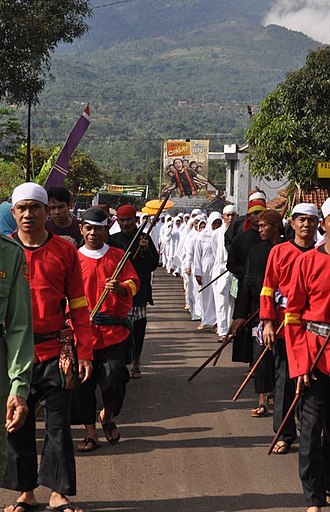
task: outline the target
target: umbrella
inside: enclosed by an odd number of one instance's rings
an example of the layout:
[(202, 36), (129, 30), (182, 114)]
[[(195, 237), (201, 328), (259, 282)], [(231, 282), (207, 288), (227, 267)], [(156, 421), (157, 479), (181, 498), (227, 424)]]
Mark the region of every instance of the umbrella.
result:
[[(157, 212), (163, 201), (162, 199), (156, 199), (148, 201), (145, 205), (145, 207), (155, 210), (155, 214)], [(167, 201), (164, 208), (165, 209), (169, 209), (173, 207), (175, 202), (168, 200)]]

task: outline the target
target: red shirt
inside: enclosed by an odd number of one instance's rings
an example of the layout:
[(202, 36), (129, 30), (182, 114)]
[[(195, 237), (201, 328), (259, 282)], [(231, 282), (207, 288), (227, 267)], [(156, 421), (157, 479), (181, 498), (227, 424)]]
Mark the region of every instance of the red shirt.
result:
[[(78, 252), (81, 265), (85, 291), (90, 311), (92, 311), (104, 291), (106, 278), (111, 277), (115, 270), (124, 253), (121, 249), (104, 244), (103, 248), (99, 251), (92, 251), (82, 247)], [(116, 293), (109, 293), (98, 312), (105, 313), (111, 317), (122, 318), (126, 318), (132, 306), (132, 298), (137, 292), (140, 286), (140, 282), (132, 264), (128, 260), (116, 279), (127, 289), (127, 296), (122, 296)], [(93, 349), (100, 349), (117, 344), (125, 340), (129, 334), (129, 329), (121, 325), (99, 325), (93, 324)]]
[[(286, 324), (285, 329), (290, 376), (293, 378), (308, 372), (325, 338), (305, 330), (304, 326), (307, 321), (321, 322), (330, 324), (330, 256), (324, 252), (324, 245), (299, 256), (294, 266), (292, 276), (291, 288), (289, 293), (285, 320)], [(329, 344), (318, 365), (318, 369), (325, 374), (330, 374), (330, 346)]]
[[(31, 294), (34, 333), (41, 334), (53, 333), (63, 328), (65, 323), (65, 317), (66, 303), (68, 303), (72, 325), (77, 339), (77, 351), (79, 359), (92, 360), (92, 333), (89, 320), (89, 316), (77, 251), (73, 244), (56, 235), (51, 235), (45, 244), (31, 250), (25, 247), (25, 254), (29, 270), (29, 278)], [(35, 345), (35, 354), (36, 360), (45, 361), (60, 354), (60, 343), (54, 338)]]
[[(275, 302), (275, 293), (277, 289), (286, 300), (292, 285), (292, 270), (295, 262), (304, 249), (299, 247), (290, 241), (274, 245), (271, 250), (267, 261), (267, 265), (262, 288), (260, 295), (260, 320), (268, 319), (273, 321), (277, 320), (279, 325), (283, 322), (285, 314), (285, 302), (282, 306), (278, 306)], [(284, 330), (282, 329), (277, 337), (284, 338)]]

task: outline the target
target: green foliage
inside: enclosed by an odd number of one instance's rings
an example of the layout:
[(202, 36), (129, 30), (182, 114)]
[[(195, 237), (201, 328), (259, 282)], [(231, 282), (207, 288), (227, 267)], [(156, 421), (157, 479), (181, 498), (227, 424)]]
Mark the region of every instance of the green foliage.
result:
[(80, 152), (76, 151), (71, 157), (69, 167), (69, 171), (66, 179), (63, 185), (71, 190), (75, 196), (79, 191), (84, 192), (89, 192), (102, 186), (104, 179), (103, 173), (98, 165), (88, 156)]
[(251, 125), (245, 134), (251, 146), (248, 158), (250, 162), (252, 173), (257, 176), (262, 176), (268, 179), (279, 179), (286, 176), (291, 183), (297, 183), (301, 188), (309, 189), (317, 185), (316, 166), (317, 161), (330, 160), (330, 48), (323, 48), (309, 53), (305, 64), (300, 70), (290, 73), (282, 84), (264, 99), (260, 106), (259, 112), (253, 117)]
[(44, 88), (46, 77), (50, 68), (51, 54), (60, 42), (72, 43), (75, 38), (79, 37), (87, 31), (87, 26), (84, 19), (91, 14), (87, 1), (81, 0), (58, 0), (54, 1), (32, 0), (1, 0), (0, 5), (0, 98), (19, 104), (36, 103), (39, 95)]
[(0, 158), (0, 197), (6, 197), (10, 196), (14, 188), (24, 182), (24, 174), (20, 166), (13, 162), (6, 161)]
[(23, 140), (23, 136), (19, 122), (15, 116), (13, 111), (9, 109), (4, 108), (0, 108), (0, 158), (7, 159), (11, 159), (19, 146)]

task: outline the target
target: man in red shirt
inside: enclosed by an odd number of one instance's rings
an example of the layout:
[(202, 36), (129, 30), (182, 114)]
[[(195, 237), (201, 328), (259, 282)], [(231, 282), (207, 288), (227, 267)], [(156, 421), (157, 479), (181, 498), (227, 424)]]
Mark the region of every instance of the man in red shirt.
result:
[[(274, 246), (271, 250), (268, 259), (260, 300), (260, 318), (263, 322), (263, 339), (265, 344), (273, 345), (273, 350), (275, 362), (275, 397), (273, 423), (273, 428), (276, 433), (295, 395), (295, 383), (289, 378), (284, 329), (279, 332), (275, 343), (275, 331), (280, 326), (284, 319), (288, 294), (293, 284), (292, 273), (293, 266), (297, 258), (303, 253), (314, 248), (314, 239), (318, 223), (318, 212), (314, 204), (300, 203), (293, 208), (291, 225), (294, 231), (294, 239)], [(294, 414), (292, 414), (285, 427), (278, 442), (273, 449), (274, 453), (283, 454), (287, 452), (296, 437), (296, 428)]]
[[(60, 337), (65, 325), (65, 310), (68, 302), (72, 323), (77, 340), (76, 345), (78, 359), (79, 377), (83, 382), (90, 377), (92, 366), (92, 333), (77, 252), (74, 245), (47, 231), (44, 226), (48, 215), (48, 199), (46, 190), (34, 183), (24, 183), (14, 189), (12, 197), (13, 211), (19, 230), (12, 236), (24, 249), (29, 271), (35, 346), (35, 357), (30, 394), (27, 401), (29, 412), (24, 425), (21, 429), (8, 435), (8, 458), (6, 472), (2, 484), (4, 488), (19, 490), (21, 494), (16, 502), (6, 508), (5, 512), (22, 512), (37, 504), (34, 490), (39, 484), (51, 489), (49, 504), (51, 508), (62, 512), (81, 511), (79, 507), (73, 506), (65, 495), (76, 495), (75, 461), (70, 426), (71, 390), (65, 388), (60, 370), (60, 356), (62, 352)], [(35, 430), (35, 406), (38, 400), (45, 408), (45, 440), (38, 472)]]
[(111, 277), (124, 254), (123, 250), (107, 245), (104, 241), (107, 235), (108, 225), (108, 216), (103, 210), (97, 207), (91, 207), (82, 215), (81, 231), (85, 244), (78, 252), (82, 270), (84, 285), (90, 311), (95, 307), (105, 288), (110, 290), (99, 311), (94, 317), (92, 325), (93, 333), (93, 370), (91, 379), (82, 385), (78, 392), (78, 398), (80, 405), (80, 417), (86, 428), (86, 436), (78, 446), (78, 450), (84, 452), (92, 451), (99, 446), (95, 425), (96, 405), (95, 389), (98, 383), (101, 389), (103, 405), (99, 418), (107, 440), (113, 444), (119, 441), (120, 435), (113, 418), (119, 414), (122, 407), (129, 375), (126, 364), (132, 362), (126, 359), (126, 349), (133, 326), (128, 319), (128, 314), (132, 306), (132, 298), (140, 288), (140, 282), (131, 262), (127, 261), (115, 280)]
[(301, 419), (301, 428), (299, 454), (299, 472), (309, 512), (320, 512), (321, 508), (330, 504), (330, 345), (329, 343), (314, 372), (310, 376), (310, 369), (319, 351), (330, 331), (330, 198), (321, 206), (322, 215), (321, 226), (326, 233), (326, 243), (300, 256), (293, 267), (291, 286), (288, 297), (285, 319), (286, 326), (285, 331), (287, 346), (290, 378), (298, 378), (298, 387), (303, 382), (305, 386), (300, 403)]

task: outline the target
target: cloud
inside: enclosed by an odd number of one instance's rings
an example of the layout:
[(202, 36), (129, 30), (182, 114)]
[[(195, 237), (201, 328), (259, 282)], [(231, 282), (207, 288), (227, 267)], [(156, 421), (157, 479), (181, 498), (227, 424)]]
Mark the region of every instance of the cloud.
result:
[(266, 16), (264, 20), (265, 25), (273, 24), (283, 26), (290, 29), (302, 32), (315, 40), (325, 44), (330, 44), (330, 4), (329, 0), (276, 0), (275, 4), (271, 10)]

